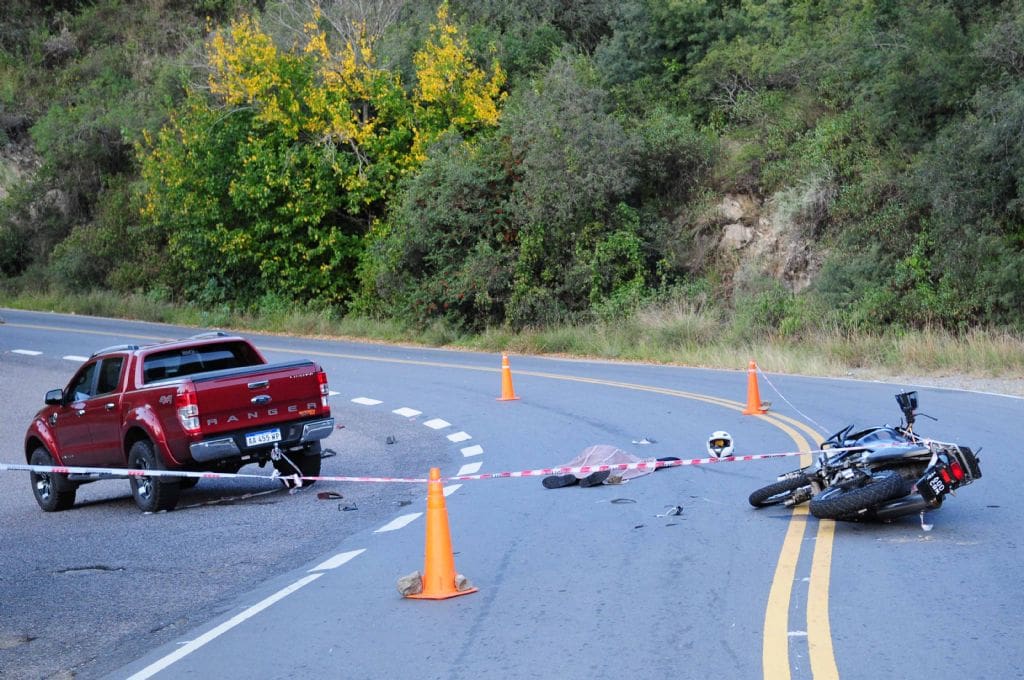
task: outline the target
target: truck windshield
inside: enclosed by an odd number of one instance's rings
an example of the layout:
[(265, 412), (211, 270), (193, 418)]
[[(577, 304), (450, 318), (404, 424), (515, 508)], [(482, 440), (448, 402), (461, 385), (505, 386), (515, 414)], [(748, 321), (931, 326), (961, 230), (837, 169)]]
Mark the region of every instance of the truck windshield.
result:
[(248, 344), (236, 341), (168, 350), (147, 355), (143, 363), (143, 381), (147, 383), (210, 371), (256, 365), (262, 363), (259, 357)]

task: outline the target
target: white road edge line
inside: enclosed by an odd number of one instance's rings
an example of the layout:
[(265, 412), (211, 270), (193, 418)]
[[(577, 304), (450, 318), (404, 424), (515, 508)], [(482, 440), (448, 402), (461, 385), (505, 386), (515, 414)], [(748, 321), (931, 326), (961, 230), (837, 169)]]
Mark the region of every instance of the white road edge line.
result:
[(314, 573), (334, 569), (341, 566), (363, 553), (366, 549), (359, 549), (338, 554), (332, 557), (311, 569), (306, 573)]
[(473, 438), (469, 434), (463, 431), (461, 431), (447, 436), (447, 439), (454, 443), (458, 443), (466, 441)]
[(482, 446), (478, 445), (473, 445), (473, 446), (462, 448), (461, 452), (464, 457), (469, 457), (482, 454), (484, 451)]
[(42, 354), (42, 352), (38, 351), (18, 349), (11, 350), (11, 354), (18, 354), (28, 356), (38, 356)]
[(284, 598), (302, 588), (323, 575), (323, 572), (308, 575), (259, 602), (187, 644), (129, 677), (128, 680), (146, 680), (225, 633)]
[(379, 533), (397, 530), (402, 528), (409, 524), (413, 521), (420, 517), (424, 513), (411, 513), (413, 514), (404, 515), (396, 518), (387, 524), (375, 530), (374, 533)]
[(424, 421), (423, 425), (432, 429), (438, 430), (449, 427), (452, 425), (448, 422), (440, 418), (436, 418), (425, 422)]

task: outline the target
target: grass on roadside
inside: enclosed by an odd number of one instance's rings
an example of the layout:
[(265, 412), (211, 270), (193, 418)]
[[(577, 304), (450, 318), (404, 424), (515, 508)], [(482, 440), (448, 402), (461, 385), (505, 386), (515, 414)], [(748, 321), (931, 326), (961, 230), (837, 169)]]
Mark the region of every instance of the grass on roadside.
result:
[(439, 321), (425, 329), (415, 329), (396, 321), (340, 316), (331, 310), (307, 310), (290, 303), (268, 303), (257, 310), (237, 311), (225, 305), (207, 309), (176, 305), (142, 295), (126, 296), (104, 292), (81, 294), (23, 293), (0, 304), (16, 308), (152, 321), (201, 328), (228, 328), (240, 331), (255, 331), (464, 348), (482, 351), (558, 355), (675, 364), (700, 367), (742, 369), (752, 359), (769, 372), (815, 375), (843, 375), (855, 369), (882, 374), (927, 376), (961, 374), (982, 377), (1018, 378), (1024, 374), (1024, 337), (1010, 332), (975, 330), (959, 336), (940, 330), (889, 332), (881, 334), (854, 333), (833, 328), (806, 331), (798, 337), (782, 338), (762, 334), (753, 340), (737, 340), (726, 322), (712, 312), (676, 302), (646, 308), (624, 320), (518, 331), (497, 327), (478, 334), (461, 334)]

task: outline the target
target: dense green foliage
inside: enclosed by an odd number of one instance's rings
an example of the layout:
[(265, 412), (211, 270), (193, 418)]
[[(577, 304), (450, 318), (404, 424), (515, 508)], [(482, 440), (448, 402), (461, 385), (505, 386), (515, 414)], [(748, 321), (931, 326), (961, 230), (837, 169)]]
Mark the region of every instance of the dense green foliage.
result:
[[(940, 326), (959, 331), (978, 325), (1024, 328), (1024, 5), (1021, 1), (885, 0), (517, 0), (392, 0), (361, 16), (345, 14), (360, 3), (294, 0), (97, 0), (48, 4), (11, 0), (0, 19), (0, 141), (10, 162), (0, 166), (0, 286), (140, 292), (153, 298), (261, 309), (293, 303), (468, 330), (622, 319), (651, 302), (686, 300), (730, 319), (734, 336), (797, 335), (815, 325), (855, 329)], [(724, 195), (744, 197), (772, 223), (795, 255), (776, 267), (720, 243), (728, 221), (714, 209)], [(745, 214), (744, 225), (763, 232), (756, 213)]]

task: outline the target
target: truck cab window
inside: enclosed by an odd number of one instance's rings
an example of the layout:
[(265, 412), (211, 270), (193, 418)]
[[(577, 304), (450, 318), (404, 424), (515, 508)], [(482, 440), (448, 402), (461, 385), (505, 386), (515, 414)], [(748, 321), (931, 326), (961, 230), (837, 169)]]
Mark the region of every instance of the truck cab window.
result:
[(121, 372), (124, 361), (124, 357), (119, 356), (103, 359), (100, 370), (97, 390), (96, 394), (105, 394), (117, 391), (120, 383)]
[(98, 363), (92, 362), (83, 367), (75, 376), (69, 384), (66, 394), (71, 401), (81, 401), (87, 399), (96, 394), (95, 380)]

